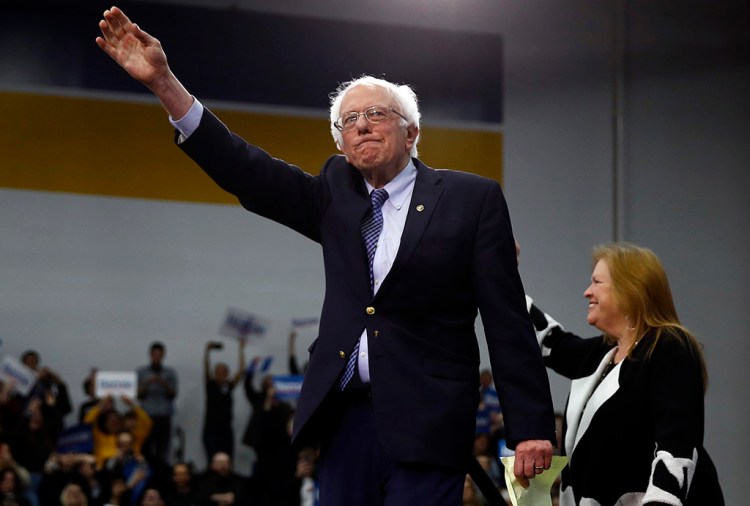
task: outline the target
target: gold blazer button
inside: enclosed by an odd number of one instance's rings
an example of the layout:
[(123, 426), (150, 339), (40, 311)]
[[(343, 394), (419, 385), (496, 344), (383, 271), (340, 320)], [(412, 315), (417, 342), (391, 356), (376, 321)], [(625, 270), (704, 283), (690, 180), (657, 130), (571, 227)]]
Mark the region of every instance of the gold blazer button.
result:
[(341, 359), (345, 359), (346, 357), (345, 351), (341, 350), (339, 351), (339, 355)]
[(366, 308), (366, 313), (369, 315), (374, 315), (375, 313), (375, 308), (371, 306), (370, 306)]

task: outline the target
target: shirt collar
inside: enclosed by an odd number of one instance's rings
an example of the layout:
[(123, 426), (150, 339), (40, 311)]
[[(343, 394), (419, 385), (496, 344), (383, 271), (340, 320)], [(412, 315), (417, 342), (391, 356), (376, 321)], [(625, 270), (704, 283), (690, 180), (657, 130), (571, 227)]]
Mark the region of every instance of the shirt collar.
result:
[[(384, 188), (388, 193), (388, 199), (385, 203), (389, 203), (399, 211), (413, 189), (416, 178), (416, 167), (411, 157), (408, 163), (403, 170), (400, 171), (396, 177), (385, 185)], [(374, 187), (369, 182), (365, 181), (366, 186), (369, 194), (373, 191)]]

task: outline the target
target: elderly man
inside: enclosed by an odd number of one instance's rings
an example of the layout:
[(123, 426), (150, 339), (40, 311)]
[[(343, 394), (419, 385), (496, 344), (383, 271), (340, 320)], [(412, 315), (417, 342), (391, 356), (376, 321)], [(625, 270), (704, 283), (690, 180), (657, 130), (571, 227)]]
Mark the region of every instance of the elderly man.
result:
[(235, 195), (246, 209), (280, 223), (321, 244), (325, 263), (326, 293), (320, 321), (320, 334), (312, 349), (294, 423), (294, 440), (320, 443), (320, 497), (322, 505), (459, 505), (471, 455), (478, 398), (479, 355), (474, 326), (477, 312), (481, 313), (500, 399), (504, 409), (508, 444), (516, 451), (515, 475), (524, 483), (551, 465), (554, 418), (548, 382), (528, 314), (514, 252), (514, 239), (503, 194), (497, 182), (461, 172), (432, 170), (416, 158), (420, 115), (412, 89), (368, 76), (342, 85), (331, 102), (331, 132), (342, 155), (329, 158), (316, 177), (271, 156), (233, 134), (180, 84), (169, 68), (160, 44), (114, 7), (104, 12), (98, 46), (158, 97), (179, 133), (178, 143), (222, 188)]

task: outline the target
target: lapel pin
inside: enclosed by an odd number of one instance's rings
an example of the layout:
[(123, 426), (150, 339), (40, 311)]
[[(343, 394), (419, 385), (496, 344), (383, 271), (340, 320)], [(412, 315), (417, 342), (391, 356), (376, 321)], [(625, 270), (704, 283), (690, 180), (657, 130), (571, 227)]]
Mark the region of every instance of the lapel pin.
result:
[(425, 208), (424, 205), (420, 204), (419, 203), (416, 207), (416, 210), (419, 212), (423, 212)]

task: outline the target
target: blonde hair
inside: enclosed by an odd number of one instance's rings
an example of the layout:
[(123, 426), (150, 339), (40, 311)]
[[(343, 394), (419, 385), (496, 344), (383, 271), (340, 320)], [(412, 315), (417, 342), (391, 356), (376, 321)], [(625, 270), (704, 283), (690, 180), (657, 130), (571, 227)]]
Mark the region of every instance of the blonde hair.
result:
[[(649, 249), (628, 243), (614, 243), (595, 246), (593, 253), (593, 265), (604, 260), (609, 270), (614, 298), (621, 312), (627, 316), (630, 327), (639, 340), (649, 339), (647, 356), (651, 355), (657, 343), (663, 336), (668, 335), (676, 339), (689, 349), (699, 363), (705, 393), (708, 382), (707, 370), (701, 344), (693, 334), (680, 323), (674, 303), (666, 273), (657, 256)], [(606, 341), (613, 345), (615, 339), (605, 334)], [(632, 354), (632, 348), (627, 355)]]

